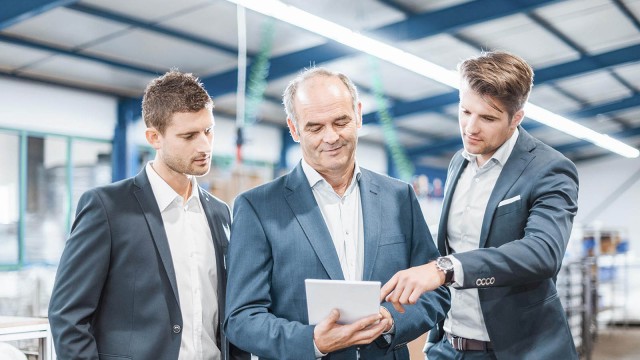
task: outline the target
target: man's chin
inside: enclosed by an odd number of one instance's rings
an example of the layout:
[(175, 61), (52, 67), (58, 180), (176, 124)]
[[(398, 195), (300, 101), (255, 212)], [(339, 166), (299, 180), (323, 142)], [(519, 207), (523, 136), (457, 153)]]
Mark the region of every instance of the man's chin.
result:
[(195, 176), (197, 177), (206, 175), (210, 170), (210, 167), (205, 168), (207, 169), (196, 168), (194, 169), (190, 169), (190, 173), (189, 175)]

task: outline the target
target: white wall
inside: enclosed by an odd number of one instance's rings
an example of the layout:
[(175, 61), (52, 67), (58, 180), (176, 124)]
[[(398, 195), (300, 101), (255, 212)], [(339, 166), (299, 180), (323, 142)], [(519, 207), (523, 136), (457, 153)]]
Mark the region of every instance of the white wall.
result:
[[(585, 226), (590, 226), (595, 221), (607, 228), (612, 227), (626, 229), (631, 250), (640, 255), (640, 179), (627, 188), (618, 190), (621, 185), (640, 171), (640, 159), (628, 159), (615, 155), (610, 155), (605, 158), (577, 164), (580, 182), (579, 197), (579, 209), (575, 220)], [(618, 196), (612, 203), (602, 203), (616, 191)], [(596, 214), (590, 219), (585, 218), (592, 213)]]
[(36, 131), (105, 139), (112, 139), (117, 117), (117, 98), (104, 95), (94, 94), (66, 88), (32, 82), (9, 79), (0, 77), (0, 126)]

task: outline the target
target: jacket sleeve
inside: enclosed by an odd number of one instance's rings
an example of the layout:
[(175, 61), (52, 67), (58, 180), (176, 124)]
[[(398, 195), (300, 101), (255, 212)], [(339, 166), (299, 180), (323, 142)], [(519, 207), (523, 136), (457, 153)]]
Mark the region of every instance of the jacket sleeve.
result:
[(92, 332), (92, 319), (100, 300), (102, 290), (109, 268), (111, 237), (108, 216), (98, 193), (94, 191), (89, 191), (80, 198), (75, 219), (70, 236), (66, 243), (59, 265), (49, 307), (49, 319), (55, 347), (58, 357), (62, 359), (98, 359), (97, 347)]
[(315, 359), (313, 340), (313, 326), (277, 317), (270, 312), (271, 304), (271, 280), (273, 261), (269, 242), (254, 208), (244, 195), (239, 195), (235, 202), (234, 212), (228, 256), (227, 314), (224, 325), (225, 332), (230, 341), (240, 348), (267, 358), (276, 359)]
[[(400, 347), (420, 336), (431, 329), (439, 322), (444, 319), (450, 307), (450, 294), (447, 286), (442, 286), (435, 290), (424, 293), (415, 305), (405, 306), (405, 313), (398, 313), (390, 303), (386, 302), (382, 303), (391, 314), (394, 320), (395, 334), (390, 345), (390, 350)], [(439, 254), (432, 237), (414, 192), (411, 187), (407, 184), (412, 213), (408, 216), (411, 216), (411, 237), (410, 268), (425, 264), (437, 258)]]
[[(479, 278), (494, 278), (493, 283), (482, 287), (496, 287), (520, 285), (554, 277), (560, 269), (571, 231), (574, 217), (577, 211), (578, 177), (574, 163), (563, 157), (558, 157), (550, 162), (536, 174), (531, 174), (530, 196), (526, 197), (528, 210), (522, 238), (489, 239), (490, 242), (504, 244), (496, 248), (484, 248), (453, 255), (461, 262), (464, 273), (464, 281), (463, 288), (481, 287), (475, 281)], [(511, 236), (517, 232), (522, 233), (521, 229), (511, 229), (507, 231), (509, 224), (504, 224), (506, 231), (497, 231), (498, 225), (494, 217), (490, 237)]]

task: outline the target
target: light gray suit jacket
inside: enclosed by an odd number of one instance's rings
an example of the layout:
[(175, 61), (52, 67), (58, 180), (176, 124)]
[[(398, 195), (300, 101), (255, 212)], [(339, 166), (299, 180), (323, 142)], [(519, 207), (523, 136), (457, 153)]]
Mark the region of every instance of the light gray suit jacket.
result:
[[(228, 314), (225, 323), (226, 336), (239, 347), (265, 359), (314, 359), (313, 326), (308, 325), (304, 280), (308, 278), (323, 279), (344, 279), (334, 244), (300, 163), (292, 172), (269, 183), (239, 195), (234, 204), (234, 217), (228, 257), (229, 277), (227, 296)], [(364, 224), (364, 257), (363, 280), (388, 281), (397, 271), (428, 262), (439, 255), (428, 229), (411, 185), (362, 169), (359, 182)], [(447, 288), (443, 287), (422, 296), (415, 306), (407, 306), (404, 314), (397, 313), (389, 303), (383, 303), (395, 319), (395, 335), (390, 345), (380, 341), (359, 348), (362, 359), (409, 359), (407, 342), (421, 335), (443, 319), (449, 307), (449, 294)], [(328, 354), (325, 359), (356, 359), (356, 347)]]
[[(498, 359), (578, 359), (565, 314), (556, 290), (555, 278), (561, 266), (571, 231), (573, 219), (577, 211), (578, 177), (575, 165), (560, 153), (529, 135), (523, 128), (519, 127), (520, 133), (514, 148), (502, 171), (490, 196), (484, 216), (478, 250), (455, 254), (462, 264), (464, 272), (464, 288), (478, 288), (481, 308), (487, 329)], [(442, 214), (438, 234), (438, 249), (444, 254), (449, 252), (447, 241), (447, 226), (452, 197), (461, 174), (468, 162), (459, 151), (453, 158), (449, 167)], [(442, 324), (438, 324), (440, 332), (432, 331), (429, 342), (436, 342), (442, 335)], [(509, 199), (518, 199), (500, 206), (500, 202)]]
[[(179, 305), (179, 297), (171, 254), (160, 211), (144, 168), (136, 177), (88, 191), (79, 200), (75, 221), (61, 258), (49, 307), (49, 319), (58, 359), (123, 359), (176, 360), (180, 349), (183, 321)], [(224, 317), (226, 274), (224, 258), (227, 249), (230, 220), (229, 208), (224, 203), (198, 187), (200, 198), (212, 235), (217, 263), (219, 324), (210, 324), (218, 328), (218, 345), (225, 359), (249, 359), (249, 355), (229, 344), (221, 330), (221, 324)]]

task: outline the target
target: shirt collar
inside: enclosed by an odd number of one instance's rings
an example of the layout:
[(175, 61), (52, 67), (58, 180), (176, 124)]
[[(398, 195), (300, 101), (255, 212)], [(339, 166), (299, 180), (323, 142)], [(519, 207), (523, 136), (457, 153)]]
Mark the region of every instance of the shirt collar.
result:
[[(517, 127), (512, 135), (504, 144), (500, 146), (489, 160), (485, 165), (491, 162), (496, 162), (503, 167), (506, 162), (511, 154), (516, 142), (519, 135), (519, 131)], [(466, 149), (462, 151), (462, 156), (466, 159), (471, 162), (475, 162), (477, 155), (469, 154)]]
[[(302, 168), (311, 188), (313, 188), (319, 183), (323, 182), (329, 185), (327, 181), (310, 165), (303, 158), (301, 161)], [(356, 160), (355, 165), (354, 173), (349, 186), (346, 193), (355, 185), (356, 181), (359, 181), (361, 175), (361, 171)]]
[[(173, 202), (178, 198), (182, 198), (183, 197), (173, 190), (170, 185), (165, 182), (152, 167), (152, 160), (146, 164), (145, 170), (160, 210), (162, 212)], [(189, 202), (194, 198), (199, 199), (199, 188), (195, 176), (191, 176), (191, 181), (192, 189), (191, 194), (185, 203), (185, 204)]]

